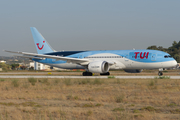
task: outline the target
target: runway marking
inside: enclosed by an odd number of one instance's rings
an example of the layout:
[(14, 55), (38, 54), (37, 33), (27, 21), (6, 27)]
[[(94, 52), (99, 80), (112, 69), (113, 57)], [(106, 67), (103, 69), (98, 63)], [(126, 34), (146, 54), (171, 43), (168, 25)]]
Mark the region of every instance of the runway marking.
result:
[[(109, 77), (107, 76), (0, 76), (0, 78), (101, 78), (106, 79)], [(115, 78), (128, 79), (129, 78), (136, 79), (140, 78), (138, 79), (154, 79), (155, 77), (159, 77), (157, 76), (114, 76)], [(170, 76), (170, 79), (180, 79), (180, 76)]]

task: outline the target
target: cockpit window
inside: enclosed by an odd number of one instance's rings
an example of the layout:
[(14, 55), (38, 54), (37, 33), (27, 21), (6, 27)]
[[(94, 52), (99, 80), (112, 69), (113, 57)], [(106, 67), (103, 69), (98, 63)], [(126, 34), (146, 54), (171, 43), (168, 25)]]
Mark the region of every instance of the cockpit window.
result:
[(173, 57), (169, 55), (165, 55), (164, 58), (171, 58)]

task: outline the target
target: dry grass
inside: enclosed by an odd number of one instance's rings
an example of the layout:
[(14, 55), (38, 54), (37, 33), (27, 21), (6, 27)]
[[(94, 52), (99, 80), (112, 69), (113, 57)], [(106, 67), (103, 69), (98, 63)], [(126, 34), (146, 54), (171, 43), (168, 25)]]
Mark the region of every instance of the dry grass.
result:
[[(114, 78), (104, 79), (43, 79), (43, 78), (34, 80), (32, 78), (28, 79), (0, 79), (0, 119), (3, 120), (7, 119), (8, 120), (22, 120), (26, 119), (31, 120), (58, 120), (62, 119), (69, 120), (80, 120), (78, 119), (87, 120), (85, 119), (92, 120), (108, 119), (115, 120), (119, 119), (124, 120), (142, 120), (161, 119), (165, 120), (172, 119), (180, 119), (180, 80), (170, 79), (118, 79)], [(37, 81), (33, 85), (31, 81)]]

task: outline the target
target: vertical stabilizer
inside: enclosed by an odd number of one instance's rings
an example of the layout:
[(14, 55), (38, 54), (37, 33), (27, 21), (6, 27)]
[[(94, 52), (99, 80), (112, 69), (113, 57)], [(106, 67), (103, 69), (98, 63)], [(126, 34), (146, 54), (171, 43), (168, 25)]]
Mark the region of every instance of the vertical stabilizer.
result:
[(46, 53), (55, 52), (55, 50), (51, 48), (51, 47), (45, 39), (38, 31), (35, 27), (30, 27), (34, 41), (37, 51), (38, 54), (45, 54)]

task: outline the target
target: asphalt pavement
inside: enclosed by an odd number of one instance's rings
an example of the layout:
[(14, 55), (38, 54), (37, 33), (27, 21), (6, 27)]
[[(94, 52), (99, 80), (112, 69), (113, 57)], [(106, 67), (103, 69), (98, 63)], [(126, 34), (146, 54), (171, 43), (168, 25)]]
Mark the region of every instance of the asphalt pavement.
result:
[[(104, 78), (102, 79), (107, 78), (109, 77), (107, 76), (36, 76), (32, 75), (24, 76), (9, 76), (5, 75), (7, 76), (0, 76), (0, 78)], [(135, 79), (153, 79), (159, 76), (110, 76), (113, 77), (123, 79), (130, 79), (128, 78)], [(171, 78), (169, 79), (180, 79), (180, 76), (167, 76)]]

